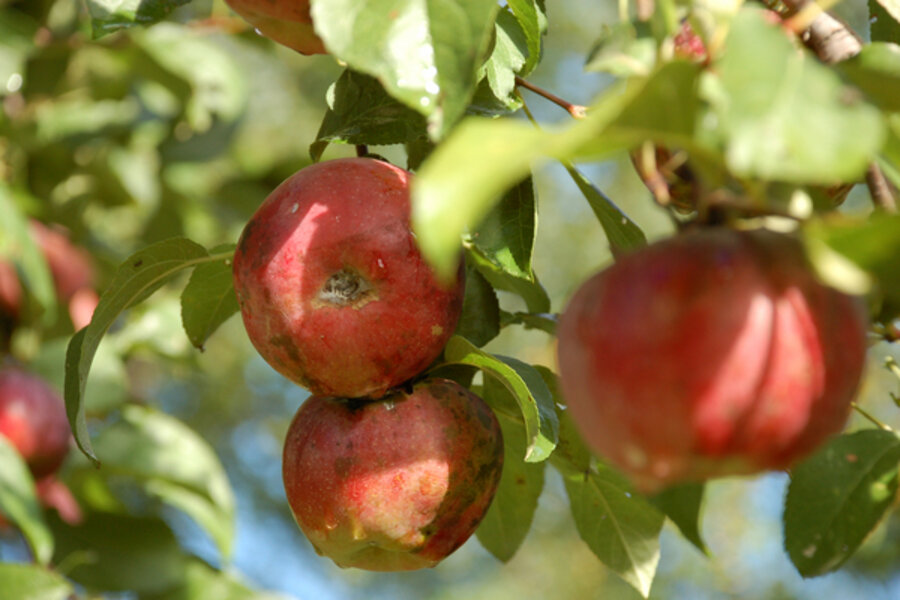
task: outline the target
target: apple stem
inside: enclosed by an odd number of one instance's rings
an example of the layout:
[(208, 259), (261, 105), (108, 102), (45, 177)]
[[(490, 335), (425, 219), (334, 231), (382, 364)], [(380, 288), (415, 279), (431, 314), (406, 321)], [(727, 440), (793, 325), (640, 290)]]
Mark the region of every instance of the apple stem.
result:
[(851, 405), (858, 413), (871, 422), (877, 427), (886, 431), (893, 431), (893, 429), (889, 426), (879, 420), (870, 413), (864, 409), (856, 402), (852, 402)]
[(368, 156), (369, 152), (368, 150), (368, 146), (364, 144), (359, 144), (355, 146), (356, 148), (356, 153), (357, 157), (364, 157)]
[(586, 117), (587, 107), (571, 103), (531, 83), (516, 75), (515, 80), (516, 85), (527, 89), (558, 105), (568, 112), (573, 118), (580, 119)]

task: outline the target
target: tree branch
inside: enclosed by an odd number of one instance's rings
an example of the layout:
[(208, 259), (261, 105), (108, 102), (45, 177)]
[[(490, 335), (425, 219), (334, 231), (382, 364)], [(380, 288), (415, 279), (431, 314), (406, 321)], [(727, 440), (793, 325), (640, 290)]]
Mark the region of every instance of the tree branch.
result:
[(579, 105), (573, 104), (535, 85), (530, 83), (516, 75), (515, 80), (516, 85), (527, 89), (539, 95), (563, 108), (573, 117), (577, 119), (584, 118), (586, 114), (586, 107)]

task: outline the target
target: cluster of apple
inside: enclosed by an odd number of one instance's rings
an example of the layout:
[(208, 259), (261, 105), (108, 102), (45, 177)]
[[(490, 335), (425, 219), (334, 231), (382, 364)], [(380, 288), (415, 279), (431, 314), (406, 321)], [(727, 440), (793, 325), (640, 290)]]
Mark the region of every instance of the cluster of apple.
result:
[[(0, 432), (22, 456), (35, 480), (38, 498), (45, 506), (55, 508), (64, 520), (74, 523), (82, 519), (79, 506), (65, 485), (55, 477), (70, 448), (71, 434), (63, 401), (58, 392), (40, 377), (17, 365), (6, 354), (10, 337), (27, 315), (28, 310), (23, 286), (13, 263), (3, 260), (0, 264), (0, 336), (3, 346), (0, 357)], [(72, 243), (63, 229), (33, 220), (29, 222), (29, 233), (41, 251), (49, 269), (58, 301), (65, 307), (74, 328), (78, 329), (88, 324), (98, 299), (94, 286), (94, 272), (90, 257), (87, 252)]]
[(410, 172), (373, 158), (343, 158), (307, 166), (287, 179), (269, 195), (246, 225), (234, 256), (233, 276), (244, 325), (255, 348), (276, 371), (312, 392), (294, 417), (286, 436), (283, 458), (283, 483), (295, 520), (316, 549), (341, 566), (377, 570), (407, 570), (433, 566), (460, 546), (474, 531), (490, 505), (502, 472), (503, 444), (498, 421), (483, 400), (453, 381), (437, 378), (416, 379), (440, 355), (460, 316), (464, 289), (463, 268), (449, 287), (439, 282), (419, 252), (410, 225)]

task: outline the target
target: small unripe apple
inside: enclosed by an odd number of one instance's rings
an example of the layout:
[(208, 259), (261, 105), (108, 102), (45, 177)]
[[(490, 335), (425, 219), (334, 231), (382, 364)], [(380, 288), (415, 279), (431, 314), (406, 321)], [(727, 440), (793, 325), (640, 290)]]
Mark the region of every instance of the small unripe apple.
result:
[(490, 505), (502, 472), (503, 450), (502, 434), (494, 414), (481, 399), (452, 381), (431, 378), (415, 385), (411, 393), (399, 392), (374, 401), (312, 396), (300, 407), (286, 435), (283, 459), (283, 477), (287, 498), (297, 523), (318, 552), (332, 559), (337, 565), (379, 571), (397, 571), (433, 567), (465, 542), (475, 530)]
[(57, 471), (69, 450), (70, 430), (63, 400), (50, 386), (39, 377), (16, 368), (7, 367), (0, 370), (0, 434), (7, 438), (23, 457), (36, 480)]
[(864, 368), (866, 320), (859, 301), (822, 284), (812, 272), (800, 244), (792, 237), (762, 230), (742, 232), (715, 227), (677, 236), (632, 253), (584, 283), (574, 296), (560, 320), (558, 355), (562, 388), (572, 417), (590, 448), (631, 476), (638, 488), (651, 492), (677, 482), (787, 468), (844, 426)]
[(304, 54), (323, 54), (327, 52), (322, 41), (315, 33), (308, 0), (226, 0), (227, 4), (264, 36)]
[(460, 313), (464, 289), (463, 270), (449, 289), (441, 285), (420, 253), (410, 226), (409, 173), (386, 162), (365, 158), (346, 158), (319, 163), (305, 168), (288, 178), (266, 199), (245, 227), (233, 259), (234, 284), (248, 336), (263, 358), (280, 373), (317, 394), (345, 397), (378, 396), (423, 371), (440, 353), (454, 329)]

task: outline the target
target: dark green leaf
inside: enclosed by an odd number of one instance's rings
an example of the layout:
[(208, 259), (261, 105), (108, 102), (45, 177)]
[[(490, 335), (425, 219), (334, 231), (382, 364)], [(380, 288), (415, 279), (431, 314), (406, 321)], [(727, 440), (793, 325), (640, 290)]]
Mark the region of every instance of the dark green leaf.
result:
[(900, 3), (896, 0), (869, 0), (868, 3), (870, 18), (870, 33), (872, 42), (887, 42), (900, 43)]
[(556, 330), (558, 322), (558, 315), (554, 313), (528, 313), (518, 312), (512, 313), (501, 310), (501, 326), (504, 327), (511, 325), (518, 324), (522, 325), (527, 329), (535, 329), (543, 331), (551, 335), (556, 335)]
[(109, 472), (127, 476), (138, 481), (146, 491), (190, 515), (209, 533), (224, 557), (230, 556), (234, 533), (234, 499), (226, 474), (215, 453), (202, 438), (180, 421), (163, 413), (131, 404), (122, 411), (123, 420), (108, 427), (96, 436), (94, 441), (97, 452), (104, 456), (103, 468)]
[(798, 571), (805, 577), (821, 575), (835, 570), (849, 558), (892, 506), (897, 496), (900, 455), (900, 438), (893, 432), (871, 429), (840, 436), (793, 469), (785, 504), (784, 521), (785, 547)]
[(527, 442), (524, 458), (527, 462), (541, 462), (549, 457), (556, 443), (558, 430), (558, 422), (551, 393), (538, 371), (533, 367), (513, 358), (496, 356), (483, 352), (463, 338), (454, 335), (448, 343), (444, 353), (446, 362), (475, 366), (502, 384), (517, 402), (525, 428)]
[(499, 560), (506, 562), (515, 554), (527, 535), (543, 488), (545, 463), (530, 463), (520, 460), (526, 453), (527, 435), (515, 402), (507, 389), (493, 378), (486, 378), (483, 391), (486, 401), (493, 407), (501, 406), (503, 410), (494, 409), (503, 432), (504, 446), (504, 465), (499, 487), (488, 511), (476, 532), (479, 541)]
[(455, 333), (465, 338), (476, 346), (481, 347), (498, 335), (500, 330), (500, 311), (497, 297), (493, 288), (485, 278), (471, 265), (467, 264), (466, 273), (465, 295), (461, 315)]
[(573, 167), (567, 165), (567, 170), (588, 202), (606, 234), (613, 255), (618, 257), (629, 251), (645, 246), (647, 242), (643, 232), (621, 209), (587, 178)]
[(312, 0), (311, 9), (317, 32), (330, 52), (353, 69), (373, 76), (380, 81), (391, 95), (427, 117), (432, 138), (438, 139), (461, 117), (476, 85), (478, 68), (490, 41), (499, 4), (482, 0), (373, 0), (366, 2), (355, 0)]
[(890, 112), (900, 111), (900, 47), (896, 43), (882, 43), (866, 44), (859, 54), (838, 64), (839, 71), (866, 94), (873, 102), (884, 110)]
[(180, 5), (186, 4), (192, 0), (86, 0), (92, 20), (93, 37), (96, 39), (119, 30), (135, 26), (146, 26), (164, 19), (169, 13)]
[(2, 582), (3, 596), (4, 600), (65, 600), (73, 595), (74, 591), (68, 581), (57, 573), (36, 565), (13, 563), (0, 563), (0, 582)]
[(676, 524), (682, 535), (703, 553), (708, 555), (709, 551), (702, 538), (700, 531), (700, 518), (702, 507), (705, 487), (703, 483), (685, 483), (670, 487), (650, 498), (651, 502)]
[(210, 259), (213, 261), (198, 265), (194, 270), (181, 296), (182, 320), (184, 328), (193, 345), (202, 350), (206, 341), (218, 327), (240, 309), (233, 287), (231, 261), (235, 245), (224, 245), (212, 249)]
[(37, 498), (34, 482), (26, 464), (17, 450), (7, 440), (4, 436), (0, 434), (0, 514), (20, 529), (38, 562), (45, 564), (49, 563), (53, 553), (54, 540), (43, 519), (42, 511)]
[(172, 238), (152, 245), (134, 254), (121, 264), (108, 288), (102, 294), (89, 325), (75, 334), (69, 344), (66, 356), (65, 396), (68, 418), (78, 447), (92, 460), (98, 461), (91, 446), (85, 418), (84, 393), (92, 361), (102, 338), (110, 326), (123, 311), (147, 298), (178, 272), (209, 260), (207, 251), (201, 246), (185, 238)]
[(329, 90), (327, 100), (329, 108), (322, 122), (315, 142), (311, 148), (312, 160), (319, 160), (326, 142), (338, 141), (350, 144), (361, 144), (384, 145), (413, 142), (425, 135), (425, 120), (422, 115), (391, 97), (376, 79), (347, 69)]
[(527, 60), (520, 72), (521, 76), (526, 76), (533, 71), (541, 59), (542, 55), (542, 37), (547, 28), (547, 22), (544, 5), (544, 0), (508, 0), (507, 4), (515, 16), (526, 38), (527, 50)]
[[(721, 87), (712, 99), (724, 134), (728, 166), (738, 175), (807, 183), (831, 183), (858, 179), (883, 143), (882, 117), (876, 109), (850, 94), (835, 73), (820, 63), (809, 52), (799, 52), (780, 26), (770, 23), (761, 10), (745, 7), (732, 22), (721, 60), (715, 65)], [(813, 144), (809, 132), (816, 132)]]

